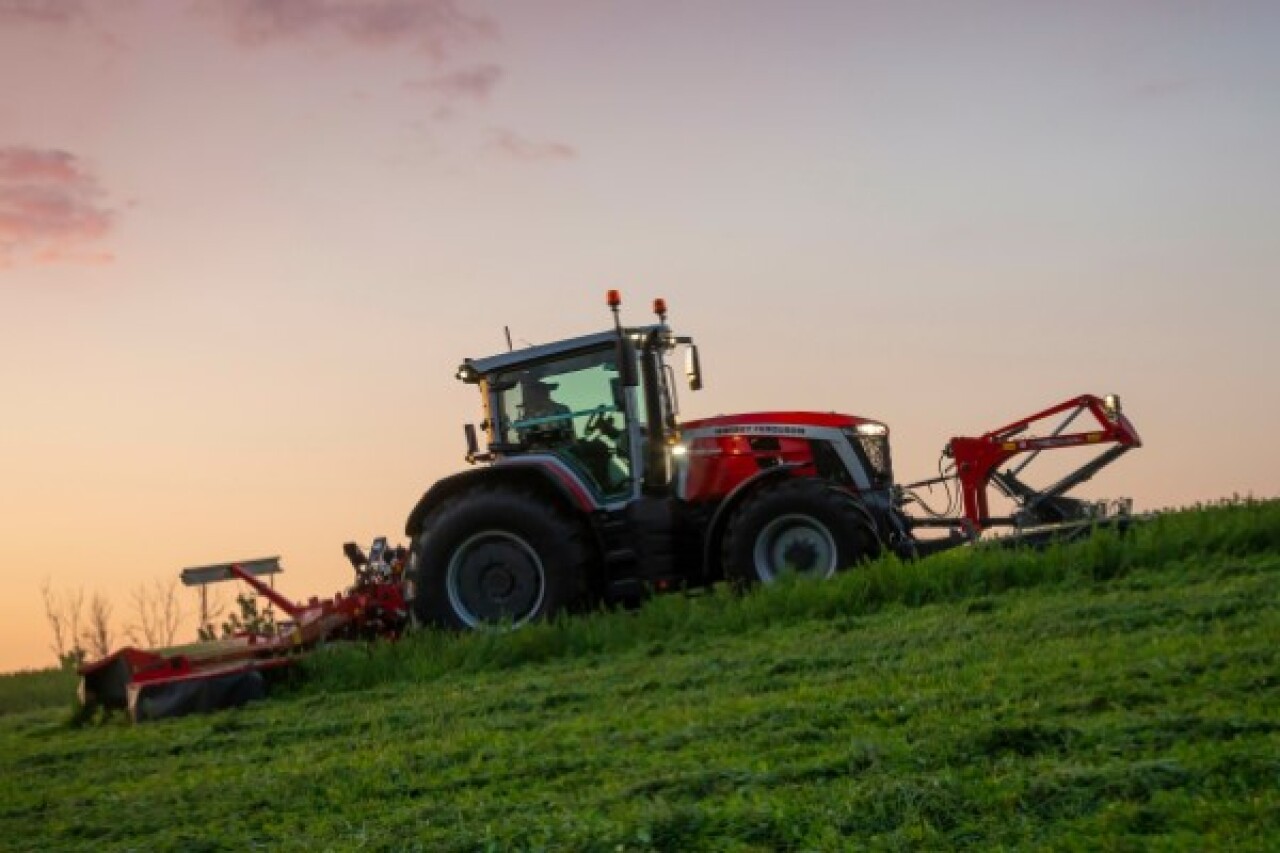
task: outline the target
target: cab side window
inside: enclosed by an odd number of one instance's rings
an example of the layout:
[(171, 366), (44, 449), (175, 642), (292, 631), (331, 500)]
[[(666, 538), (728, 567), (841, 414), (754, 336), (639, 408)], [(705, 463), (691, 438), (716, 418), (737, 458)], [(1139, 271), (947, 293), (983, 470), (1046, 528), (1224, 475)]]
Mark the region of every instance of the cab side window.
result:
[(624, 494), (631, 489), (631, 462), (625, 439), (627, 423), (614, 349), (529, 366), (504, 376), (494, 383), (500, 389), (500, 417), (502, 440), (534, 451), (553, 453), (584, 475), (602, 497)]

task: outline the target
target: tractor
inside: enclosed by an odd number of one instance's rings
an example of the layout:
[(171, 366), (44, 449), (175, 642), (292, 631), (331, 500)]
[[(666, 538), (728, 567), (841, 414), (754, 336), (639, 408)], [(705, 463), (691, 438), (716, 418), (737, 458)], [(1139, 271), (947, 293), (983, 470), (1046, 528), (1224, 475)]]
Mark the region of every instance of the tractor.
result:
[[(944, 452), (951, 468), (936, 478), (902, 486), (895, 482), (886, 424), (856, 415), (791, 411), (760, 412), (680, 421), (674, 359), (683, 350), (683, 372), (690, 391), (703, 388), (697, 345), (668, 327), (666, 302), (654, 300), (655, 324), (623, 326), (619, 292), (608, 291), (613, 329), (462, 362), (455, 376), (479, 389), (484, 419), (464, 426), (469, 469), (437, 481), (417, 503), (405, 524), (412, 544), (406, 594), (417, 622), (460, 629), (513, 626), (605, 603), (634, 603), (657, 591), (702, 589), (726, 581), (739, 585), (770, 583), (789, 574), (827, 577), (889, 551), (908, 558), (975, 541), (989, 527), (1012, 527), (1020, 537), (1090, 527), (1106, 513), (1107, 505), (1065, 497), (1065, 492), (1142, 442), (1114, 396), (1083, 395), (975, 438), (952, 438)], [(1059, 447), (1105, 446), (1104, 453), (1042, 491), (1024, 484), (1017, 469), (998, 470), (1010, 458)], [(933, 512), (914, 490), (937, 483), (956, 484), (950, 511)], [(1007, 517), (990, 514), (987, 488), (996, 487), (1019, 508)], [(1026, 436), (1031, 426), (1061, 414), (1066, 420), (1044, 437)], [(1094, 419), (1092, 429), (1068, 433), (1066, 427), (1083, 414)], [(945, 535), (919, 536), (930, 528)]]
[[(654, 300), (655, 324), (623, 327), (618, 292), (608, 291), (613, 329), (461, 363), (456, 376), (481, 392), (485, 448), (474, 423), (463, 426), (470, 469), (435, 482), (408, 516), (409, 553), (378, 538), (367, 555), (352, 542), (343, 547), (356, 573), (354, 585), (330, 598), (293, 602), (260, 578), (281, 572), (275, 557), (183, 569), (183, 584), (200, 587), (232, 579), (243, 582), (289, 617), (272, 632), (250, 628), (220, 640), (174, 649), (124, 649), (81, 666), (80, 701), (85, 716), (98, 708), (126, 710), (137, 721), (241, 704), (264, 694), (268, 680), (289, 670), (303, 652), (334, 639), (397, 638), (410, 621), (458, 629), (508, 628), (605, 603), (635, 605), (654, 592), (772, 583), (789, 574), (825, 578), (887, 552), (908, 558), (975, 542), (991, 528), (1013, 528), (999, 543), (1039, 542), (1085, 534), (1100, 524), (1126, 523), (1128, 506), (1067, 498), (1066, 493), (1141, 442), (1115, 396), (1079, 396), (976, 437), (953, 437), (944, 448), (941, 476), (905, 485), (895, 482), (886, 424), (868, 417), (779, 410), (680, 421), (674, 355), (681, 350), (689, 390), (703, 388), (697, 345), (669, 329), (665, 301)], [(1102, 452), (1046, 488), (1034, 489), (1021, 473), (1042, 451), (1098, 447)], [(931, 509), (918, 490), (943, 483), (950, 500), (941, 512)], [(987, 497), (993, 487), (1017, 507), (1009, 516), (994, 516)], [(1063, 419), (1044, 436), (1028, 433), (1058, 415)], [(1083, 430), (1066, 431), (1082, 415), (1094, 422)], [(1023, 454), (1017, 467), (1000, 467)]]

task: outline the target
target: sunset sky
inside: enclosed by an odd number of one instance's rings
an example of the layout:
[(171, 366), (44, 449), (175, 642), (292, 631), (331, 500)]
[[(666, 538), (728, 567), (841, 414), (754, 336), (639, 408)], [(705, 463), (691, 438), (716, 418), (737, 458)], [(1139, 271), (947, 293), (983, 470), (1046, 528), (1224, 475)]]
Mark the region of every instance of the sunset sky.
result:
[(666, 297), (674, 326), (699, 340), (708, 387), (682, 400), (686, 416), (779, 408), (838, 410), (888, 422), (900, 479), (930, 477), (948, 436), (981, 432), (1075, 394), (1119, 392), (1146, 445), (1097, 477), (1085, 495), (1130, 495), (1141, 509), (1280, 490), (1280, 5), (1273, 2), (860, 2), (856, 0), (277, 0), (0, 0), (0, 577), (0, 671), (53, 664), (39, 586), (108, 595), (120, 626), (130, 621), (130, 590), (191, 565), (279, 553), (288, 594), (332, 593), (349, 581), (341, 543), (402, 534), (406, 513), (434, 479), (463, 467), (462, 423), (478, 419), (474, 390), (452, 379), (458, 361), (505, 349), (504, 324), (519, 346), (605, 328), (604, 289), (621, 288), (631, 322), (647, 322), (651, 297)]

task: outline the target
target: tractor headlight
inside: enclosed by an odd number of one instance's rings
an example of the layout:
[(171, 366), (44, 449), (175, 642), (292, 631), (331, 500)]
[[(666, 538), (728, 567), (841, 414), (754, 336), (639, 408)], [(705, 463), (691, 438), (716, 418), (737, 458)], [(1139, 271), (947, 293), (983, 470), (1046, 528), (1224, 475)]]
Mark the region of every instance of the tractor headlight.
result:
[(1121, 413), (1121, 402), (1119, 396), (1115, 394), (1107, 394), (1103, 400), (1103, 408), (1109, 417), (1114, 421)]
[(856, 428), (856, 433), (861, 436), (883, 436), (887, 434), (887, 428), (883, 424), (871, 422), (859, 424)]

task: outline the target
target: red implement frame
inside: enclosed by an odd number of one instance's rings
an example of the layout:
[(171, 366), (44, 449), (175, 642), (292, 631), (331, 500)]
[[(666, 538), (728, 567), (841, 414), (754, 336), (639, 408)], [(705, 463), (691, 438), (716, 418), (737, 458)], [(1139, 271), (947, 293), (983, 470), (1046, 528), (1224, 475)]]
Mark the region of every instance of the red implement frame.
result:
[[(1104, 453), (1050, 487), (1035, 494), (1039, 500), (1056, 498), (1094, 474), (1128, 450), (1142, 445), (1136, 430), (1121, 411), (1118, 398), (1082, 395), (977, 437), (958, 437), (951, 439), (946, 452), (954, 458), (961, 487), (965, 518), (980, 530), (1009, 520), (992, 518), (989, 511), (987, 489), (994, 477), (999, 478), (998, 467), (1012, 458), (1024, 453), (1035, 455), (1044, 450), (1097, 445), (1112, 445)], [(1035, 423), (1064, 414), (1068, 416), (1050, 436), (1017, 438)], [(1067, 433), (1063, 432), (1078, 416), (1087, 413), (1096, 421), (1096, 429)]]
[(355, 587), (328, 599), (311, 598), (306, 604), (296, 604), (245, 569), (246, 564), (236, 563), (209, 568), (224, 571), (226, 578), (245, 582), (289, 617), (288, 629), (272, 636), (247, 632), (195, 647), (178, 654), (126, 648), (81, 667), (80, 702), (88, 712), (97, 707), (127, 710), (135, 720), (152, 718), (144, 705), (147, 695), (168, 690), (171, 695), (183, 684), (198, 690), (201, 684), (232, 683), (235, 677), (286, 667), (294, 662), (298, 653), (328, 639), (349, 638), (398, 637), (407, 620), (407, 608), (399, 575), (378, 579), (359, 576)]

